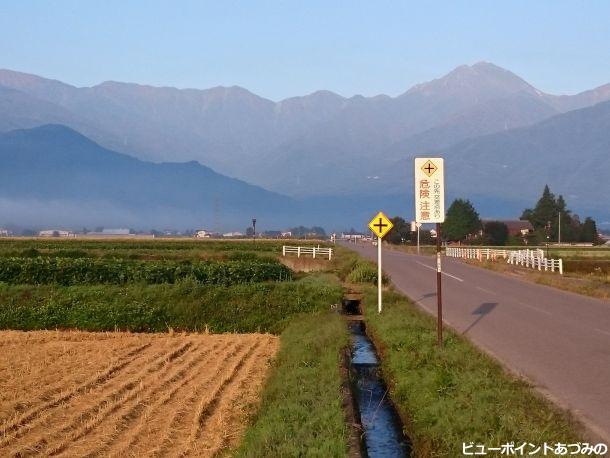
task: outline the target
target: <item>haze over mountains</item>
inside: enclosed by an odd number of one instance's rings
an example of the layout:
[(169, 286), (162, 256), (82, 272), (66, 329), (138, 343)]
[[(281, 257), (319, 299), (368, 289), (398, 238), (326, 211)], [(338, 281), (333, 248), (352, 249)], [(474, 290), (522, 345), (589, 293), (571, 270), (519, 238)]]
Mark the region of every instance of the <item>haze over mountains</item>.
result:
[(245, 226), (249, 214), (258, 215), (263, 219), (274, 217), (281, 224), (288, 224), (295, 215), (292, 199), (219, 174), (193, 161), (184, 163), (151, 163), (105, 149), (70, 128), (60, 125), (47, 125), (25, 130), (17, 130), (0, 135), (0, 207), (5, 218), (25, 224), (36, 225), (38, 219), (44, 219), (47, 223), (67, 227), (78, 227), (88, 221), (88, 225), (125, 225), (140, 228), (146, 221), (157, 227), (171, 227), (175, 224), (193, 228), (206, 221), (210, 230), (214, 224)]
[[(545, 94), (509, 71), (485, 62), (457, 68), (442, 78), (415, 86), (397, 97), (382, 96), (345, 98), (325, 90), (276, 102), (261, 98), (240, 87), (221, 87), (204, 90), (164, 88), (109, 82), (89, 88), (77, 88), (60, 82), (8, 70), (0, 70), (0, 131), (54, 124), (66, 125), (102, 145), (97, 154), (112, 156), (107, 185), (112, 181), (110, 170), (134, 170), (136, 162), (117, 161), (111, 150), (125, 153), (142, 160), (160, 162), (199, 161), (206, 172), (220, 178), (209, 169), (296, 199), (292, 199), (258, 189), (262, 200), (291, 209), (305, 219), (361, 203), (364, 208), (382, 203), (410, 218), (411, 158), (417, 155), (439, 154), (448, 158), (448, 191), (451, 196), (474, 197), (486, 211), (496, 209), (496, 216), (507, 216), (523, 205), (531, 205), (547, 181), (555, 192), (565, 194), (570, 205), (608, 222), (610, 213), (601, 195), (608, 195), (610, 188), (603, 178), (610, 170), (607, 154), (610, 150), (610, 102), (610, 84), (572, 96)], [(184, 212), (197, 203), (168, 189), (195, 186), (190, 195), (198, 195), (197, 180), (186, 183), (169, 173), (165, 182), (158, 177), (154, 180), (167, 187), (165, 204)], [(128, 207), (151, 208), (164, 196), (159, 190), (147, 194), (143, 187), (141, 199), (120, 202)], [(170, 167), (139, 162), (142, 169), (167, 171)], [(345, 213), (345, 228), (359, 223), (351, 212)], [(69, 158), (60, 155), (57, 163), (78, 160), (78, 150)], [(54, 195), (52, 186), (39, 196)], [(592, 177), (599, 181), (595, 188), (590, 185)], [(595, 169), (590, 175), (582, 175), (590, 167)], [(227, 201), (225, 209), (232, 209), (234, 204)], [(248, 186), (234, 179), (235, 186)], [(52, 172), (63, 176), (59, 167)], [(316, 214), (317, 204), (325, 207)], [(138, 220), (146, 220), (145, 211)]]

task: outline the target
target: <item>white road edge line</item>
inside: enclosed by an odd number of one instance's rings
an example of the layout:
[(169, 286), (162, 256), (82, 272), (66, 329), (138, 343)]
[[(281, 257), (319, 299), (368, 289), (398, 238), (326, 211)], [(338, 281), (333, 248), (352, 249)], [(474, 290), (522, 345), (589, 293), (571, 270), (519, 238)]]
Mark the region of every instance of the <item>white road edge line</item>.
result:
[(489, 294), (496, 295), (498, 294), (494, 292), (477, 286), (476, 289), (478, 289), (478, 290)]
[[(464, 282), (464, 280), (451, 274), (444, 272), (442, 272), (442, 274), (452, 278), (461, 282)], [(436, 268), (433, 267), (418, 261), (415, 262), (420, 265), (436, 272)]]
[(539, 308), (523, 302), (518, 300), (516, 302), (519, 304), (527, 307), (537, 311), (548, 315), (552, 315), (551, 312), (546, 311)]

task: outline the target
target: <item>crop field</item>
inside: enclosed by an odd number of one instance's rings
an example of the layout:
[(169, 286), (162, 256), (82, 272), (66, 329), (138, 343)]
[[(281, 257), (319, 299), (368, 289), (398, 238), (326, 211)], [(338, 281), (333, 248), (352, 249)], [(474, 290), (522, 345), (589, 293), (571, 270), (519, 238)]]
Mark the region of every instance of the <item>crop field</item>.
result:
[(138, 240), (0, 239), (0, 329), (27, 330), (59, 329), (97, 331), (165, 332), (170, 331), (251, 332), (280, 332), (294, 314), (324, 309), (340, 300), (340, 286), (324, 278), (295, 273), (280, 262), (282, 241), (256, 241)]
[[(220, 455), (271, 456), (281, 446), (292, 456), (305, 448), (336, 451), (333, 456), (341, 456), (345, 450), (345, 424), (340, 402), (333, 402), (340, 388), (339, 352), (346, 344), (346, 332), (332, 306), (341, 302), (341, 281), (332, 272), (336, 263), (324, 263), (320, 272), (306, 273), (280, 263), (282, 241), (106, 240), (0, 239), (0, 456), (216, 456)], [(295, 437), (288, 444), (286, 434)]]
[[(245, 240), (223, 241), (216, 240), (176, 239), (133, 240), (117, 239), (98, 240), (80, 239), (39, 239), (0, 239), (0, 257), (16, 257), (23, 258), (27, 257), (60, 258), (87, 258), (176, 261), (219, 260), (231, 260), (274, 259), (281, 250), (282, 245), (293, 243), (288, 241), (261, 240), (254, 242)], [(312, 245), (319, 245), (319, 241), (305, 241), (299, 240), (298, 244), (302, 246)]]
[(610, 274), (610, 248), (605, 247), (563, 247), (553, 248), (549, 250), (549, 256), (563, 258), (564, 262), (564, 269), (566, 272), (583, 275), (590, 274), (601, 276), (600, 280), (607, 279)]
[(21, 456), (33, 454), (74, 456), (147, 456), (151, 455), (210, 456), (237, 445), (244, 430), (247, 416), (257, 401), (269, 364), (279, 345), (277, 337), (262, 334), (178, 335), (44, 331), (33, 332), (2, 331), (0, 337), (0, 456)]

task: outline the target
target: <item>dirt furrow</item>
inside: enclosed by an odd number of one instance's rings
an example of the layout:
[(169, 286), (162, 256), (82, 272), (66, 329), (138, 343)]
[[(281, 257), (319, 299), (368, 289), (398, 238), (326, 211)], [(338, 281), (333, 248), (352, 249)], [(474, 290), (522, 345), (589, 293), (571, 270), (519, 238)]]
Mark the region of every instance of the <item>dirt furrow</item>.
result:
[[(85, 387), (59, 401), (54, 403), (46, 409), (40, 412), (24, 426), (14, 432), (12, 436), (6, 437), (6, 442), (18, 450), (24, 446), (19, 440), (23, 436), (27, 436), (24, 440), (34, 449), (44, 448), (48, 442), (49, 432), (57, 431), (60, 425), (67, 423), (74, 414), (78, 418), (82, 418), (82, 408), (93, 409), (125, 386), (130, 384), (134, 377), (133, 373), (141, 374), (148, 370), (150, 365), (157, 364), (167, 358), (175, 349), (156, 346), (154, 341), (146, 347), (148, 351), (132, 353), (132, 358), (127, 357), (118, 369), (106, 377), (107, 370), (97, 379), (100, 383), (90, 383)], [(3, 441), (0, 445), (0, 449), (5, 445)], [(115, 387), (119, 383), (119, 388)]]
[[(197, 347), (190, 352), (191, 356), (182, 366), (177, 366), (160, 384), (151, 386), (145, 396), (139, 396), (133, 404), (124, 406), (117, 414), (118, 419), (114, 428), (110, 428), (111, 434), (103, 430), (93, 437), (87, 437), (87, 441), (80, 448), (77, 443), (73, 448), (85, 450), (85, 456), (124, 456), (133, 442), (139, 437), (153, 415), (175, 395), (181, 389), (194, 379), (201, 363), (206, 359), (216, 358), (221, 348), (221, 342), (215, 342), (211, 346)], [(102, 444), (98, 447), (91, 448), (93, 444)]]
[(224, 372), (220, 379), (216, 382), (211, 391), (207, 392), (198, 405), (195, 416), (193, 421), (189, 438), (179, 456), (187, 456), (195, 445), (197, 449), (201, 449), (198, 443), (202, 429), (206, 420), (210, 417), (220, 401), (222, 393), (226, 390), (244, 367), (252, 361), (256, 351), (261, 344), (260, 340), (255, 340), (249, 347), (229, 369)]
[(253, 411), (271, 359), (277, 350), (279, 339), (270, 335), (140, 334), (119, 333), (39, 332), (0, 332), (0, 342), (11, 341), (1, 349), (10, 353), (0, 354), (0, 385), (8, 387), (0, 396), (0, 456), (60, 455), (65, 456), (146, 456), (187, 454), (208, 456), (217, 453), (221, 454), (236, 445), (243, 432), (249, 413)]
[[(126, 382), (103, 397), (98, 397), (94, 405), (74, 415), (71, 420), (64, 421), (65, 426), (58, 430), (53, 431), (52, 436), (60, 442), (52, 443), (44, 436), (38, 443), (25, 445), (25, 450), (39, 450), (44, 449), (46, 455), (54, 455), (61, 452), (72, 442), (84, 436), (99, 424), (108, 416), (135, 397), (144, 393), (146, 389), (145, 379), (156, 372), (170, 367), (170, 363), (185, 353), (194, 343), (186, 342), (179, 347), (156, 357), (152, 363), (146, 365)], [(45, 430), (47, 435), (49, 431)]]
[(156, 447), (152, 449), (150, 456), (164, 456), (171, 450), (175, 449), (179, 443), (188, 438), (189, 423), (188, 418), (195, 415), (195, 411), (197, 407), (197, 401), (200, 397), (202, 392), (209, 389), (209, 384), (213, 382), (223, 370), (224, 367), (234, 359), (241, 359), (247, 351), (248, 343), (244, 341), (246, 339), (240, 339), (228, 347), (211, 368), (204, 368), (204, 376), (198, 380), (194, 390), (186, 399), (174, 404), (171, 411), (171, 418), (168, 414), (168, 420), (160, 428), (157, 435), (159, 441)]
[(62, 393), (50, 401), (39, 404), (7, 421), (0, 427), (0, 448), (6, 445), (9, 440), (9, 434), (18, 430), (26, 426), (42, 412), (46, 411), (68, 401), (74, 397), (86, 391), (95, 386), (105, 382), (114, 376), (127, 366), (151, 345), (150, 343), (146, 343), (121, 358), (100, 374), (93, 377), (82, 384), (67, 391)]
[[(41, 373), (28, 373), (25, 369), (42, 362), (38, 361), (30, 361), (28, 357), (19, 359), (20, 364), (16, 364), (13, 358), (10, 365), (0, 359), (0, 366), (5, 365), (8, 381), (1, 378), (0, 383), (4, 388), (0, 394), (0, 403), (8, 413), (11, 409), (13, 419), (18, 415), (36, 407), (42, 403), (50, 402), (67, 390), (71, 386), (78, 386), (86, 382), (89, 377), (86, 372), (90, 367), (94, 367), (95, 361), (100, 359), (100, 350), (91, 351), (91, 345), (69, 358), (58, 357), (58, 342), (51, 341), (52, 348), (47, 344), (41, 343), (39, 347), (46, 355), (41, 365), (49, 366)], [(143, 348), (140, 341), (133, 341), (120, 348), (112, 348), (111, 352), (121, 352), (109, 358), (109, 364), (131, 357), (147, 348), (150, 344)], [(68, 361), (72, 364), (78, 364), (78, 369), (67, 373), (63, 363)], [(35, 397), (23, 396), (44, 386), (43, 391)], [(5, 418), (0, 412), (0, 428), (9, 422), (12, 418)], [(15, 379), (14, 373), (24, 374), (25, 380)], [(17, 352), (7, 348), (8, 355), (13, 355)], [(74, 345), (79, 344), (70, 342)]]
[(239, 421), (239, 417), (246, 413), (252, 408), (252, 404), (264, 381), (268, 368), (268, 362), (278, 349), (277, 341), (270, 339), (261, 340), (256, 351), (242, 367), (237, 376), (224, 388), (223, 393), (213, 410), (209, 412), (208, 419), (202, 427), (197, 443), (190, 444), (192, 450), (197, 453), (201, 445), (205, 445), (205, 454), (209, 456), (215, 456), (228, 447), (235, 446), (238, 439), (242, 434), (245, 428), (245, 424)]

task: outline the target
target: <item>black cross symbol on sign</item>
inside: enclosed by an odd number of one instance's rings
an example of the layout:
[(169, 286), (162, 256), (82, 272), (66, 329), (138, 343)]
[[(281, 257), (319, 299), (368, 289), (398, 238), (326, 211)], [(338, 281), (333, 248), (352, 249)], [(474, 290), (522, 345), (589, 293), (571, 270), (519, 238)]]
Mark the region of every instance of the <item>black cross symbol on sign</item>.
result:
[(379, 220), (380, 221), (372, 226), (377, 227), (378, 227), (379, 232), (382, 233), (384, 228), (388, 226), (388, 224), (384, 223), (382, 218), (380, 216)]
[(426, 170), (430, 176), (432, 173), (432, 172), (436, 170), (436, 168), (430, 161), (425, 168), (424, 166), (424, 170)]

